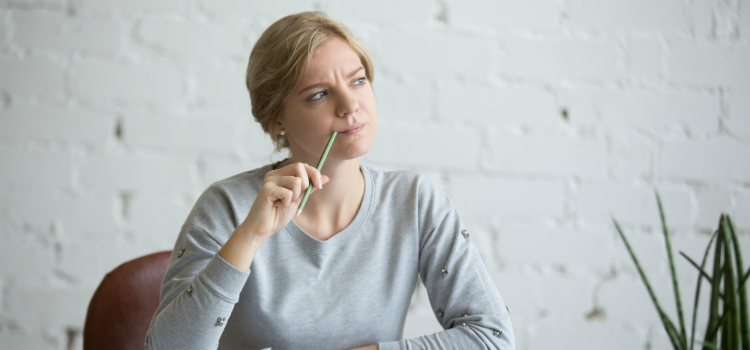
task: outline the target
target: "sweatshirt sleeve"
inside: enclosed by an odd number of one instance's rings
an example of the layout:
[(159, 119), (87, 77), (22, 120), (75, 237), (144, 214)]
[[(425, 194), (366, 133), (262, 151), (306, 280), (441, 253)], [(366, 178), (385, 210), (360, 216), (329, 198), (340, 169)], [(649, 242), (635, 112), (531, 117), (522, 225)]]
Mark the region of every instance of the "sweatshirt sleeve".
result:
[(438, 187), (431, 183), (429, 193), (422, 201), (429, 201), (423, 206), (425, 229), (420, 238), (419, 274), (428, 294), (434, 314), (444, 330), (430, 335), (379, 344), (379, 350), (446, 349), (489, 349), (508, 350), (515, 349), (515, 339), (510, 317), (504, 302), (487, 271), (476, 248), (471, 241), (471, 234), (464, 225), (457, 209)]
[[(204, 208), (207, 202), (203, 196), (204, 201), (196, 206), (181, 229), (174, 247), (167, 270), (161, 285), (160, 303), (152, 319), (144, 341), (146, 350), (167, 349), (216, 349), (225, 325), (251, 272), (241, 271), (224, 260), (217, 252), (226, 240), (218, 241), (216, 235), (191, 223), (196, 216), (205, 218), (208, 213)], [(215, 230), (226, 231), (232, 226), (222, 222), (216, 225), (209, 225)], [(222, 205), (209, 205), (208, 210), (221, 211)], [(213, 217), (219, 217), (223, 214), (214, 212)], [(220, 237), (228, 236), (223, 232)]]

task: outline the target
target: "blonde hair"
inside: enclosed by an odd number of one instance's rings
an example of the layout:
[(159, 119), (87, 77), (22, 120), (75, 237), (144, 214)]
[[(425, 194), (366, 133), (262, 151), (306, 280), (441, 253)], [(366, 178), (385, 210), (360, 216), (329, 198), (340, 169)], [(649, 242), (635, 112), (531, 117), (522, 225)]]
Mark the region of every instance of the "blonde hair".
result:
[(276, 21), (265, 30), (253, 47), (249, 59), (246, 74), (246, 85), (250, 95), (253, 116), (271, 138), (277, 152), (284, 148), (289, 148), (289, 143), (285, 136), (275, 134), (274, 129), (280, 117), (280, 113), (287, 97), (299, 83), (309, 66), (314, 51), (334, 37), (338, 37), (346, 41), (358, 55), (365, 69), (367, 79), (372, 83), (374, 71), (371, 58), (365, 48), (342, 23), (332, 20), (324, 12), (303, 12), (284, 17)]

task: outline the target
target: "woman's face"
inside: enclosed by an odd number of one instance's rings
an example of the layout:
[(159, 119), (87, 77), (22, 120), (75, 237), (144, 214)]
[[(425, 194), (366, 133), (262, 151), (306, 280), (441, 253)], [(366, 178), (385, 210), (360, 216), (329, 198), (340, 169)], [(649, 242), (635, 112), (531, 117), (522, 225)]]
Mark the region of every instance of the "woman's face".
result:
[[(376, 106), (374, 93), (359, 57), (343, 39), (334, 37), (314, 51), (309, 68), (298, 85), (288, 97), (282, 110), (280, 120), (283, 125), (293, 156), (298, 159), (319, 159), (333, 131), (338, 133), (326, 159), (338, 159), (345, 160), (360, 157), (368, 152), (374, 140), (377, 128)], [(364, 125), (353, 132), (343, 132), (355, 125)]]

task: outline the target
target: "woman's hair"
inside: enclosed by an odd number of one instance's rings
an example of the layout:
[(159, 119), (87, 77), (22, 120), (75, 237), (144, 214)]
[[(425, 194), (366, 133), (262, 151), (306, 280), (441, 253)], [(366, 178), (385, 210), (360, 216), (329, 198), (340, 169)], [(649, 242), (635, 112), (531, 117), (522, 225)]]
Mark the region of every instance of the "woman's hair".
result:
[(334, 37), (338, 37), (346, 41), (358, 55), (365, 69), (367, 79), (372, 82), (374, 73), (371, 59), (366, 49), (351, 33), (344, 25), (327, 17), (324, 12), (303, 12), (281, 18), (267, 28), (255, 44), (250, 55), (246, 75), (246, 83), (250, 96), (252, 107), (252, 113), (256, 121), (260, 123), (264, 131), (269, 134), (275, 146), (275, 152), (290, 146), (286, 137), (273, 133), (286, 99), (299, 83), (310, 63), (314, 51)]

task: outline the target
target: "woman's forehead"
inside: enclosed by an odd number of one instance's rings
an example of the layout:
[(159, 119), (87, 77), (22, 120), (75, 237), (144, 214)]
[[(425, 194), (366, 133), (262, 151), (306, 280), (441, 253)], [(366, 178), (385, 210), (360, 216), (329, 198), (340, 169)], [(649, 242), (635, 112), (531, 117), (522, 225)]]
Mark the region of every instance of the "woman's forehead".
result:
[(335, 37), (330, 40), (316, 49), (313, 54), (312, 59), (305, 75), (302, 81), (315, 80), (322, 80), (333, 77), (335, 75), (340, 75), (344, 76), (362, 66), (359, 55), (352, 49), (346, 41), (337, 37)]

